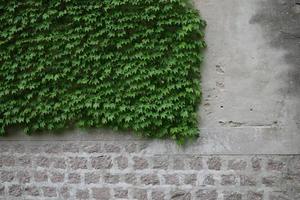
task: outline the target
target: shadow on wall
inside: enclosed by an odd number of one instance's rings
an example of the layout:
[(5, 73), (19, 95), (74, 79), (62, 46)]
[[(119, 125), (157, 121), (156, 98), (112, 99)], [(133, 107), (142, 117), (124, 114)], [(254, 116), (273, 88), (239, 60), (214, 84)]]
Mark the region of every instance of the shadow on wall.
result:
[(257, 13), (253, 16), (249, 22), (251, 24), (259, 24), (265, 32), (267, 37), (270, 41), (270, 45), (275, 48), (281, 48), (286, 50), (285, 60), (290, 66), (287, 71), (285, 78), (287, 83), (287, 88), (284, 88), (284, 94), (289, 95), (300, 97), (300, 0), (264, 0), (266, 1), (261, 1)]

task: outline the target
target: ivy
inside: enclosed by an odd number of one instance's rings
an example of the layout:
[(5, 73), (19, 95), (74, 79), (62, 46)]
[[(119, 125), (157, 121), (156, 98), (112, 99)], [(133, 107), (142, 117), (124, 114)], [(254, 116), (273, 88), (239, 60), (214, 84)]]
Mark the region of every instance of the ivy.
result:
[(198, 12), (185, 0), (91, 0), (87, 1), (73, 0), (28, 0), (24, 1), (14, 0), (6, 1), (2, 0), (0, 6), (0, 134), (4, 135), (9, 127), (17, 126), (22, 127), (27, 134), (42, 131), (53, 131), (70, 127), (88, 128), (93, 127), (108, 127), (124, 130), (129, 130), (147, 137), (170, 138), (182, 143), (187, 139), (198, 135), (196, 109), (201, 96), (200, 83), (200, 64), (203, 59), (200, 51), (205, 47), (203, 30), (206, 24), (199, 16)]

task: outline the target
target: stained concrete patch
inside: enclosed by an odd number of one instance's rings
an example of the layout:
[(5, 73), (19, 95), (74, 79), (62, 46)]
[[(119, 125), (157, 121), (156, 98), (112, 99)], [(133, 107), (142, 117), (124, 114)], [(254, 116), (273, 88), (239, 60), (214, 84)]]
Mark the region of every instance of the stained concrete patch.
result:
[(290, 67), (283, 76), (287, 84), (287, 88), (284, 88), (284, 93), (288, 95), (293, 95), (300, 96), (300, 0), (266, 0), (258, 2), (258, 9), (256, 14), (250, 19), (249, 24), (259, 24), (264, 31), (267, 39), (270, 45), (275, 48), (280, 48), (286, 50), (285, 61)]

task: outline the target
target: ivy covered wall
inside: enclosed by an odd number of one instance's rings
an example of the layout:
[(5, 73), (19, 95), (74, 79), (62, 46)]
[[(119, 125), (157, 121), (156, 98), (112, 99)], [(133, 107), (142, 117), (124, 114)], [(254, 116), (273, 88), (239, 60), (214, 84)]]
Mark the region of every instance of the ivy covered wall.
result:
[(187, 138), (197, 136), (197, 129), (196, 108), (201, 96), (200, 85), (200, 64), (202, 60), (201, 51), (205, 46), (203, 38), (204, 21), (200, 19), (198, 12), (185, 0), (105, 0), (101, 1), (95, 0), (86, 1), (74, 0), (57, 1), (31, 0), (25, 1), (11, 0), (1, 2), (0, 7), (0, 83), (0, 134), (4, 135), (7, 128), (13, 126), (23, 127), (26, 133), (48, 130), (57, 130), (69, 127), (111, 127), (117, 129), (128, 129), (145, 136), (162, 138), (167, 137), (174, 139), (181, 143)]

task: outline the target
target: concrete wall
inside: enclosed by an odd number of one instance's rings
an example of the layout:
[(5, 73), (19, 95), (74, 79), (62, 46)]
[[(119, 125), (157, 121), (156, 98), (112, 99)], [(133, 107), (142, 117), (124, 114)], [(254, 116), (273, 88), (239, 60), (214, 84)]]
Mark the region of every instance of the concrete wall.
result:
[(199, 108), (200, 138), (184, 148), (178, 146), (171, 141), (159, 140), (147, 140), (135, 137), (128, 133), (116, 133), (106, 130), (93, 130), (85, 131), (75, 130), (53, 135), (47, 134), (28, 136), (14, 130), (6, 137), (0, 139), (0, 199), (102, 199), (130, 199), (223, 200), (300, 200), (300, 6), (296, 0), (195, 0), (195, 5), (208, 23), (206, 40), (208, 44), (202, 75), (203, 100)]

